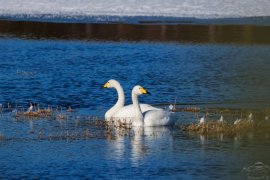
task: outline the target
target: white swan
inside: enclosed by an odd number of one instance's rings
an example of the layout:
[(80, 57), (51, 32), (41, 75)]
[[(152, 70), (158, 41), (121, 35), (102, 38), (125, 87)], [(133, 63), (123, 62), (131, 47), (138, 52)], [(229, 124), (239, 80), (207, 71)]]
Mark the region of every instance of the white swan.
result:
[[(115, 105), (111, 108), (105, 113), (105, 119), (106, 121), (123, 119), (124, 118), (128, 116), (129, 117), (134, 117), (133, 105), (124, 106), (125, 102), (125, 97), (123, 89), (119, 82), (113, 79), (111, 79), (103, 85), (103, 88), (115, 88), (118, 94), (118, 99)], [(140, 107), (143, 113), (144, 112), (153, 109), (159, 109), (147, 104), (140, 104)], [(117, 113), (120, 110), (121, 110), (121, 113)], [(116, 112), (117, 114), (116, 116)]]
[[(141, 86), (138, 85), (133, 88), (132, 92), (133, 112), (132, 114), (128, 114), (127, 112), (123, 112), (123, 109), (119, 110), (115, 115), (116, 116), (121, 117), (121, 121), (130, 121), (132, 124), (132, 126), (164, 126), (173, 124), (173, 123), (170, 119), (170, 112), (157, 108), (150, 109), (143, 112), (142, 113), (141, 107), (138, 100), (138, 96), (144, 94), (149, 94), (149, 92)], [(133, 115), (134, 112), (134, 117)]]
[(112, 79), (110, 80), (103, 85), (103, 88), (115, 88), (118, 94), (118, 99), (115, 105), (111, 108), (105, 113), (105, 120), (108, 120), (112, 118), (114, 114), (122, 108), (124, 107), (125, 99), (125, 98), (124, 94), (123, 89), (118, 81)]

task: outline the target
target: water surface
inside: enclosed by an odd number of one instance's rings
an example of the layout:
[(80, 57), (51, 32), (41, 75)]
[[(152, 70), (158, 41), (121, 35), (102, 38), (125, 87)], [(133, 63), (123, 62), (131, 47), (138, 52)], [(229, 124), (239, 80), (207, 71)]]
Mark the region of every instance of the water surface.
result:
[[(163, 108), (174, 102), (180, 106), (198, 106), (204, 108), (230, 108), (243, 109), (243, 112), (253, 112), (255, 121), (260, 121), (269, 111), (270, 67), (268, 63), (270, 55), (269, 39), (264, 35), (269, 32), (268, 27), (248, 26), (190, 26), (112, 25), (61, 24), (18, 22), (0, 22), (0, 30), (0, 101), (5, 108), (0, 118), (0, 139), (1, 179), (12, 178), (34, 179), (39, 178), (59, 179), (70, 178), (79, 179), (86, 178), (131, 179), (241, 179), (252, 178), (248, 168), (258, 162), (265, 162), (265, 170), (270, 163), (270, 155), (269, 132), (252, 132), (243, 135), (231, 136), (224, 135), (208, 136), (184, 132), (176, 127), (134, 129), (130, 132), (116, 132), (111, 136), (104, 127), (90, 124), (95, 118), (103, 119), (105, 113), (116, 101), (116, 91), (99, 89), (106, 81), (113, 78), (119, 80), (125, 91), (127, 105), (131, 103), (130, 92), (134, 85), (140, 84), (150, 91), (153, 95), (140, 97), (141, 102), (148, 103)], [(76, 112), (67, 113), (67, 120), (60, 120), (56, 118), (24, 119), (15, 119), (13, 109), (27, 109), (30, 101), (42, 107), (51, 106), (66, 114), (65, 109), (70, 105)], [(184, 122), (197, 122), (196, 113), (178, 112), (171, 116), (180, 124)], [(219, 113), (210, 117), (219, 117)], [(233, 117), (241, 116), (236, 113)], [(259, 115), (257, 111), (264, 112)]]

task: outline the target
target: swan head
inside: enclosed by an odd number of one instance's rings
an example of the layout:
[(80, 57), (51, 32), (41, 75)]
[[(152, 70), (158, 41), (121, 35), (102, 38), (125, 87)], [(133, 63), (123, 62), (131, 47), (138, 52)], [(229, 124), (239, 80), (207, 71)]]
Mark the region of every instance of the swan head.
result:
[(137, 85), (133, 88), (132, 93), (134, 94), (140, 96), (138, 95), (146, 94), (150, 94), (150, 92), (146, 90), (146, 89), (139, 85)]
[(112, 79), (108, 81), (101, 87), (104, 88), (117, 88), (115, 87), (120, 86), (119, 82), (113, 79)]

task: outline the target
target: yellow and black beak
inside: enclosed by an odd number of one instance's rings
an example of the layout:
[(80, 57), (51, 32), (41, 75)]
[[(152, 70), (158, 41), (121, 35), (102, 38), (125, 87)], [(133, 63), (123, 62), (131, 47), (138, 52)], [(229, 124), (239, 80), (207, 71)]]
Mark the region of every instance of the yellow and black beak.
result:
[(109, 84), (109, 82), (107, 82), (101, 87), (104, 88), (108, 88)]
[(150, 92), (143, 88), (140, 88), (141, 93), (144, 94), (152, 94)]

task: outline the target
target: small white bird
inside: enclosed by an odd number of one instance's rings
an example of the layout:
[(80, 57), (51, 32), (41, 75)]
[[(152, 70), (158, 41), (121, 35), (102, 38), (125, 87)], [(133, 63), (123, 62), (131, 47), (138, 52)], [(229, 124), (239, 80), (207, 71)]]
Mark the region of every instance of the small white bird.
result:
[(205, 119), (205, 115), (199, 119), (199, 124), (204, 124), (206, 122)]
[(223, 123), (221, 122), (224, 122), (223, 116), (221, 114), (219, 121), (219, 122)]
[(238, 118), (234, 121), (234, 125), (235, 125), (239, 124), (242, 120), (243, 119), (238, 119)]
[(267, 115), (266, 117), (265, 115), (265, 120), (269, 120), (269, 115)]
[(248, 120), (252, 120), (253, 116), (253, 114), (251, 112), (248, 117)]
[(30, 103), (30, 107), (28, 108), (27, 113), (29, 113), (33, 111), (33, 107), (32, 103)]
[(247, 121), (251, 123), (253, 123), (253, 114), (251, 112), (248, 116)]
[(170, 103), (169, 109), (172, 110), (173, 110), (174, 106), (171, 104)]

